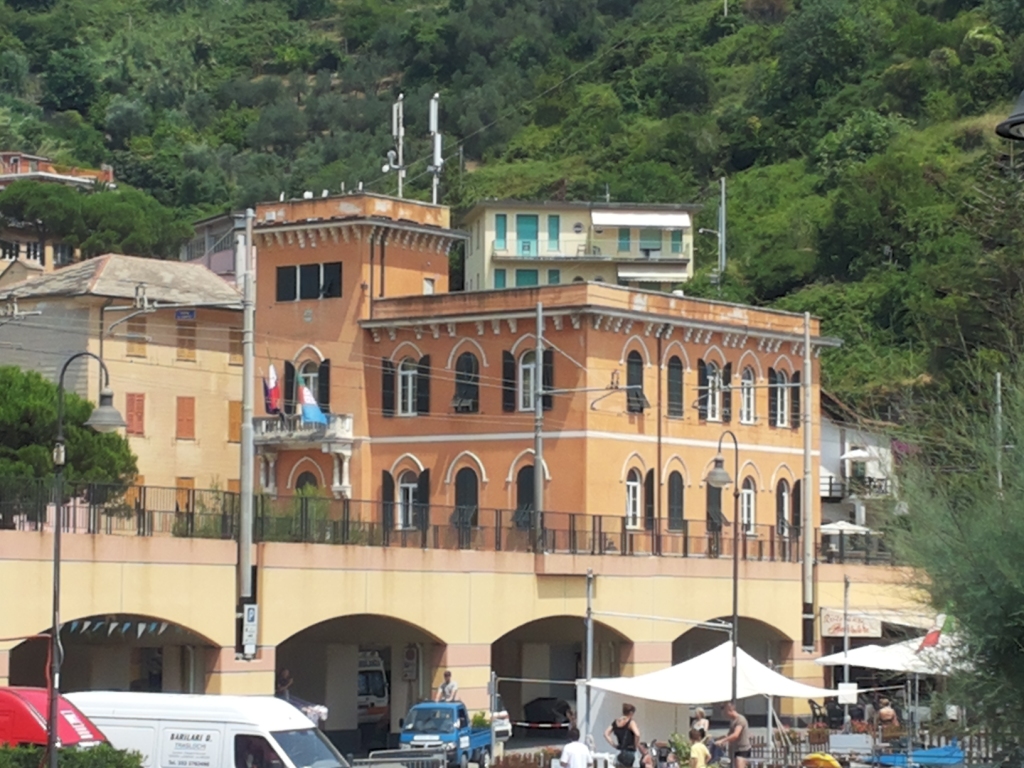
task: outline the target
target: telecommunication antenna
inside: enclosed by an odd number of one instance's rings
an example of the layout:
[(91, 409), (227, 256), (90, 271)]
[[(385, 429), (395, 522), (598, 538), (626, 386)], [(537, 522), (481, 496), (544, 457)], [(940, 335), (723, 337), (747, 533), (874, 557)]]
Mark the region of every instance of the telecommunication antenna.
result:
[(444, 165), (442, 135), (439, 130), (438, 124), (439, 106), (439, 93), (435, 93), (431, 99), (429, 110), (429, 129), (432, 140), (433, 152), (432, 163), (427, 170), (432, 173), (432, 203), (436, 205), (438, 201), (439, 178)]
[(398, 198), (403, 198), (403, 184), (406, 170), (404, 164), (404, 94), (400, 94), (397, 101), (392, 105), (392, 134), (396, 147), (387, 153), (388, 162), (382, 168), (382, 172), (386, 173), (393, 170), (397, 171), (398, 179), (398, 189), (397, 194)]

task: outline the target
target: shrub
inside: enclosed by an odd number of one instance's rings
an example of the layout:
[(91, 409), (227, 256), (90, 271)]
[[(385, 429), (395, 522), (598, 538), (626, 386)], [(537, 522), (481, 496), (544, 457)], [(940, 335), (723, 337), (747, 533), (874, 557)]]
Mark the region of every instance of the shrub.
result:
[[(141, 768), (143, 758), (139, 753), (118, 750), (108, 745), (101, 745), (88, 749), (68, 748), (60, 750), (58, 758), (61, 768)], [(0, 768), (38, 768), (43, 759), (44, 748), (31, 746), (12, 747), (8, 746), (0, 746)]]

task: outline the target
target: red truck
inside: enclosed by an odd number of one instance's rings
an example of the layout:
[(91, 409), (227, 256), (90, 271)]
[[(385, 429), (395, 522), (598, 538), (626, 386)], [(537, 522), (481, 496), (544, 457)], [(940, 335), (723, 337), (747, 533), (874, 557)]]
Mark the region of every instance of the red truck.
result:
[[(44, 688), (12, 687), (0, 687), (0, 745), (34, 745), (45, 746), (47, 742), (48, 691)], [(86, 747), (106, 742), (105, 736), (73, 705), (61, 695), (58, 705), (58, 736), (61, 747), (73, 746)]]

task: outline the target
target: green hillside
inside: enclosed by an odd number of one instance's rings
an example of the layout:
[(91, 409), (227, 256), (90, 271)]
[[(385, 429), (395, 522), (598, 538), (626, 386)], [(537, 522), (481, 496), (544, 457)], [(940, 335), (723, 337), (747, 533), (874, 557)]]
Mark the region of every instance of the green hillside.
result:
[[(946, 389), (964, 393), (1014, 355), (1024, 319), (1022, 307), (1024, 199), (1010, 144), (994, 138), (992, 128), (1024, 84), (1024, 0), (731, 0), (727, 17), (721, 0), (390, 0), (6, 0), (0, 7), (0, 147), (45, 154), (70, 164), (112, 164), (120, 181), (150, 194), (180, 222), (262, 200), (365, 184), (371, 191), (394, 192), (395, 176), (380, 174), (390, 139), (390, 103), (405, 92), (410, 194), (427, 195), (427, 102), (440, 91), (448, 161), (442, 187), (446, 202), (458, 208), (489, 196), (665, 201), (706, 202), (699, 224), (715, 225), (718, 176), (729, 178), (729, 271), (719, 287), (708, 280), (716, 243), (698, 242), (698, 277), (688, 292), (818, 313), (847, 346), (826, 358), (827, 387), (867, 410), (885, 414)], [(162, 221), (152, 231), (177, 236), (181, 228)], [(174, 250), (164, 243), (146, 246), (155, 255)], [(123, 233), (109, 242), (133, 242)]]

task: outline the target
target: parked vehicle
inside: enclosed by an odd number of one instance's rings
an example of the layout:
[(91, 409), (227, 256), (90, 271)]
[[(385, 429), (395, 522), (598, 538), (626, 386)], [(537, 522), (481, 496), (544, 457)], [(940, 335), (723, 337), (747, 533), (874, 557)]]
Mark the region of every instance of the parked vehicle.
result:
[(505, 741), (511, 738), (513, 730), (510, 717), (505, 707), (500, 694), (496, 694), (496, 708), (491, 714), (491, 722), (494, 732), (495, 739), (501, 741)]
[(266, 696), (230, 696), (119, 692), (79, 692), (66, 697), (99, 728), (113, 746), (119, 749), (138, 751), (143, 756), (143, 768), (349, 768), (348, 764), (317, 727), (294, 706), (278, 698)]
[(466, 768), (471, 761), (476, 763), (482, 768), (489, 768), (491, 759), (490, 750), (491, 733), (489, 727), (473, 728), (465, 705), (460, 702), (424, 702), (412, 707), (402, 722), (402, 732), (400, 738), (400, 749), (416, 749), (443, 752), (446, 756), (448, 765)]
[(553, 697), (542, 697), (531, 700), (524, 707), (524, 720), (531, 724), (547, 724), (561, 726), (570, 723), (571, 706), (566, 700)]
[[(49, 697), (47, 688), (5, 687), (0, 689), (0, 745), (32, 745), (45, 746), (47, 742), (47, 732)], [(62, 746), (90, 747), (106, 741), (102, 733), (87, 717), (62, 695), (58, 701), (58, 735)]]
[(385, 667), (379, 654), (375, 651), (361, 651), (359, 656), (357, 703), (359, 724), (376, 724), (389, 717), (389, 687)]

